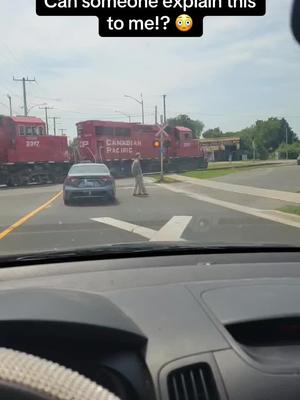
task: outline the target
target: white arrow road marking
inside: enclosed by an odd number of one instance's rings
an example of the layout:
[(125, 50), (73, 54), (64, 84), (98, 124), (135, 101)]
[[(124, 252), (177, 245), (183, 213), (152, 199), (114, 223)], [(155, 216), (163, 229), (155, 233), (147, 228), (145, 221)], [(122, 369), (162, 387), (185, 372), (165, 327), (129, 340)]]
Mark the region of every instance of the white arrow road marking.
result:
[(140, 235), (148, 239), (151, 239), (157, 232), (154, 230), (141, 226), (129, 223), (123, 221), (108, 217), (104, 217), (102, 218), (94, 218), (91, 220), (98, 222), (118, 228), (126, 231)]
[(92, 218), (91, 220), (108, 225), (142, 236), (152, 241), (184, 241), (181, 236), (189, 223), (191, 222), (192, 216), (175, 216), (158, 231), (138, 225), (133, 224), (120, 220), (108, 217), (96, 218)]
[(181, 236), (188, 225), (192, 219), (192, 216), (174, 216), (171, 220), (160, 229), (150, 240), (151, 241), (176, 241), (183, 240)]

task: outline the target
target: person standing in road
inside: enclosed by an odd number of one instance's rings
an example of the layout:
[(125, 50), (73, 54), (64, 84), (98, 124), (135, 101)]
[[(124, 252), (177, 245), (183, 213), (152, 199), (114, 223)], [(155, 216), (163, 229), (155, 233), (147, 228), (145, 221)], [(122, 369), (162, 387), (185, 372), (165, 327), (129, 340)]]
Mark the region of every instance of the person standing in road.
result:
[(133, 194), (133, 196), (143, 195), (147, 196), (148, 194), (145, 187), (144, 182), (140, 159), (141, 161), (141, 154), (137, 153), (135, 158), (132, 164), (132, 174), (135, 179), (135, 186)]

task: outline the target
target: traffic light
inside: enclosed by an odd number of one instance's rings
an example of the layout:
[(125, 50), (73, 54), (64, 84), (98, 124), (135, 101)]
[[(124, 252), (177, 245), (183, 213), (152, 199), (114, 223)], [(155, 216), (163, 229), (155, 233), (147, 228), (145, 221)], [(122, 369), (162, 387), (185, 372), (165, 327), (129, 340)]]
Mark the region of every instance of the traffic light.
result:
[(160, 140), (155, 140), (153, 143), (153, 147), (156, 148), (160, 148), (161, 146)]

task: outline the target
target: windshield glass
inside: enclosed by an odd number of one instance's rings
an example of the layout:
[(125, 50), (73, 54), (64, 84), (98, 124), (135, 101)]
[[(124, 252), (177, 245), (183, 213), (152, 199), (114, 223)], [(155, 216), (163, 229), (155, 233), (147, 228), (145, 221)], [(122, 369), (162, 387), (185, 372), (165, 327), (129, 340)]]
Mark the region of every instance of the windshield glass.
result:
[(108, 168), (104, 165), (94, 164), (90, 164), (92, 165), (76, 165), (72, 166), (70, 170), (69, 175), (76, 174), (108, 174), (109, 172)]
[[(201, 26), (200, 9), (206, 4), (226, 4), (219, 2), (165, 0), (169, 11), (154, 8), (157, 0), (83, 1), (38, 1), (40, 8), (37, 16), (35, 0), (2, 0), (0, 16), (0, 256), (128, 244), (141, 246), (157, 244), (211, 246), (300, 246), (300, 85), (299, 81), (300, 47), (294, 38), (291, 28), (292, 0), (267, 0), (266, 13), (256, 12), (253, 5), (264, 2), (227, 0), (233, 6), (225, 12), (226, 16), (206, 15)], [(141, 15), (140, 20), (130, 20), (127, 26), (127, 3), (148, 6), (143, 12), (131, 9), (132, 15)], [(96, 14), (102, 6), (120, 7), (119, 13), (107, 9), (99, 24)], [(67, 16), (68, 9), (77, 6), (77, 17)], [(247, 17), (238, 7), (245, 8), (247, 3), (251, 9)], [(43, 11), (47, 4), (49, 16), (43, 15)], [(198, 9), (188, 9), (191, 3)]]

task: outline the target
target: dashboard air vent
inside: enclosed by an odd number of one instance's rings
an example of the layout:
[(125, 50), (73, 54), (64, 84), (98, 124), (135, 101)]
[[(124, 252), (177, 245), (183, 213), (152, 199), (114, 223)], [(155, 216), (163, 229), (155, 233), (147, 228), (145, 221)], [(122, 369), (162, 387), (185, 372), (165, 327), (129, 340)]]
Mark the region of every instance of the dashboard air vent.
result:
[(168, 375), (168, 388), (170, 400), (219, 400), (219, 397), (215, 381), (211, 369), (208, 364), (202, 363), (188, 366), (175, 370)]

